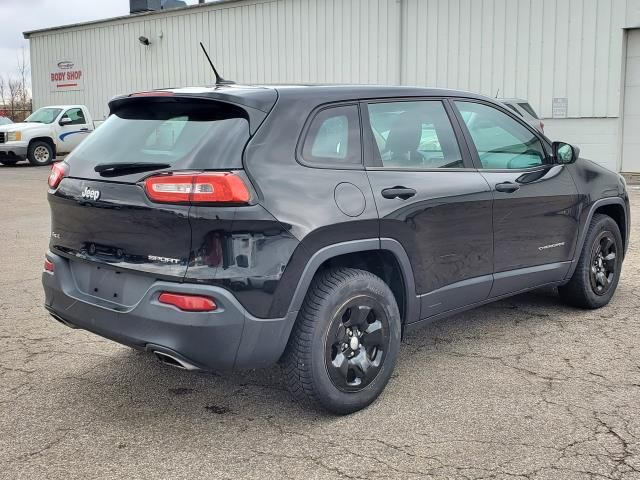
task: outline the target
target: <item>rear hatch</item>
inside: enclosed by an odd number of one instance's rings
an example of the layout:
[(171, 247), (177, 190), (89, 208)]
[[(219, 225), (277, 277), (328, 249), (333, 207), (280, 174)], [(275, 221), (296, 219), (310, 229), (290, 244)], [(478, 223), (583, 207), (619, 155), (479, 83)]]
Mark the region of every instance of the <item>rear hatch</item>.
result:
[[(259, 112), (253, 108), (214, 99), (175, 95), (170, 93), (153, 93), (117, 99), (111, 103), (111, 115), (62, 163), (54, 166), (48, 195), (51, 209), (51, 251), (72, 260), (72, 267), (78, 288), (94, 296), (103, 297), (97, 285), (111, 285), (104, 298), (112, 300), (119, 289), (113, 289), (131, 276), (139, 277), (139, 273), (147, 274), (149, 283), (158, 278), (175, 281), (184, 279), (191, 254), (191, 233), (189, 212), (199, 191), (205, 202), (221, 209), (233, 209), (236, 198), (212, 198), (220, 183), (238, 175), (220, 172), (237, 172), (242, 169), (242, 154), (251, 134), (250, 122), (260, 118)], [(56, 186), (56, 174), (63, 177)], [(196, 185), (196, 179), (206, 179)]]

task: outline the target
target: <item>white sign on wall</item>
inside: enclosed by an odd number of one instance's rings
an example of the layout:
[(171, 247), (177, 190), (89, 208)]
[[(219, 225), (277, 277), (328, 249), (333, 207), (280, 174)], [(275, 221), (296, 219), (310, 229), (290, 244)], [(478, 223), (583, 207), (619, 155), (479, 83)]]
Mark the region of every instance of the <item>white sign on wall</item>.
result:
[(84, 72), (81, 66), (72, 61), (64, 60), (55, 63), (51, 68), (49, 74), (50, 91), (54, 92), (63, 91), (80, 91), (84, 89)]
[(568, 118), (568, 99), (565, 97), (558, 98), (552, 98), (552, 118)]

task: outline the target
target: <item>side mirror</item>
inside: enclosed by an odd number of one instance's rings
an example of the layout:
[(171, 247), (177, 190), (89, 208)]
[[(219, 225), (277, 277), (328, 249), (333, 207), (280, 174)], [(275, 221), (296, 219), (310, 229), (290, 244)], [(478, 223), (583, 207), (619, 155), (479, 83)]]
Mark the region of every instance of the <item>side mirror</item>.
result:
[(578, 159), (579, 155), (579, 149), (567, 143), (563, 142), (553, 142), (552, 146), (554, 158), (557, 164), (569, 164), (574, 163)]
[(59, 124), (61, 126), (67, 125), (72, 123), (72, 121), (71, 119), (67, 117), (64, 117), (60, 119)]

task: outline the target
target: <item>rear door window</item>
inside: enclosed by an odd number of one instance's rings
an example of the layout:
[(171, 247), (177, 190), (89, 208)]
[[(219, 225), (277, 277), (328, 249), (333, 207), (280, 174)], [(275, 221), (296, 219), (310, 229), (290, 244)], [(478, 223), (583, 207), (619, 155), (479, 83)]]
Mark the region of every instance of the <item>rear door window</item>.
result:
[(83, 142), (74, 150), (67, 160), (71, 167), (71, 175), (86, 178), (99, 176), (93, 171), (96, 164), (115, 163), (158, 163), (167, 164), (171, 170), (209, 170), (242, 168), (242, 155), (244, 147), (250, 138), (249, 125), (246, 112), (239, 106), (216, 101), (183, 99), (170, 101), (149, 98), (132, 100), (123, 104)]
[(372, 135), (378, 148), (373, 152), (377, 158), (377, 163), (386, 168), (433, 169), (446, 168), (463, 168), (464, 164), (454, 131), (442, 102), (438, 100), (431, 101), (409, 101), (386, 103), (373, 103), (368, 105), (369, 121)]

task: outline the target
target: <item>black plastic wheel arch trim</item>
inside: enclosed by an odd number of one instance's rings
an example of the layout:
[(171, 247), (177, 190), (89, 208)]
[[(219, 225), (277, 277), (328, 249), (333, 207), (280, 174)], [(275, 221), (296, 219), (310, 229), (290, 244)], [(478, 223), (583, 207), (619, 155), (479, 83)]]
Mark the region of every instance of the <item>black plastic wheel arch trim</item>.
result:
[(569, 269), (565, 278), (565, 281), (569, 281), (573, 275), (577, 266), (578, 262), (586, 241), (586, 238), (590, 223), (597, 209), (606, 205), (621, 205), (624, 211), (625, 223), (625, 232), (620, 231), (623, 241), (623, 258), (626, 253), (628, 247), (629, 233), (629, 214), (627, 206), (623, 198), (619, 197), (610, 197), (597, 200), (591, 206), (585, 222), (582, 227), (576, 246), (575, 253)]
[(414, 275), (409, 258), (405, 250), (397, 240), (388, 238), (370, 238), (343, 242), (327, 246), (317, 251), (307, 263), (303, 271), (289, 307), (289, 312), (299, 311), (303, 302), (312, 280), (321, 265), (328, 260), (344, 254), (379, 250), (392, 252), (397, 261), (401, 270), (404, 284), (405, 298), (404, 312), (403, 325), (414, 322), (419, 320), (420, 310), (419, 300), (416, 294)]

